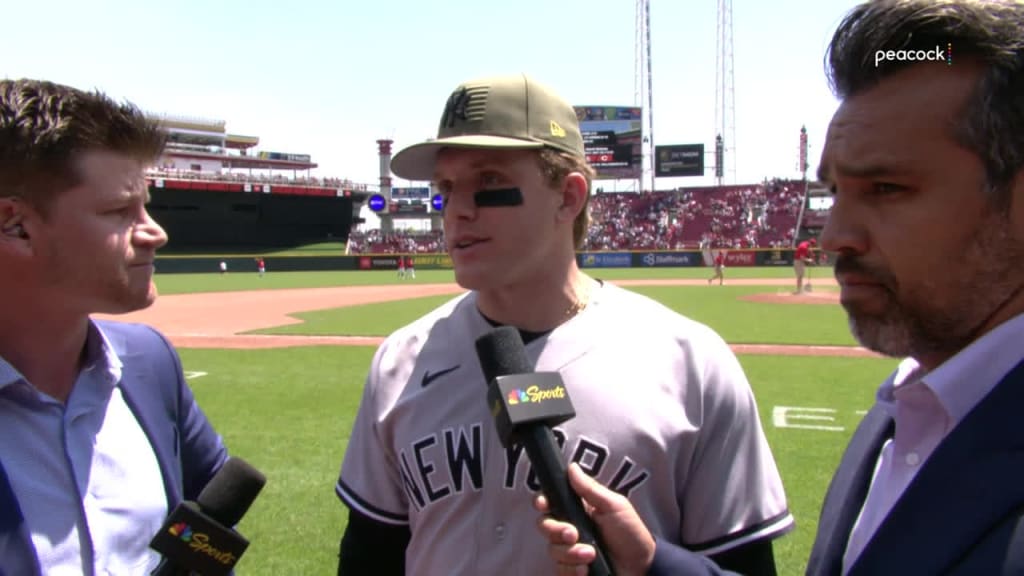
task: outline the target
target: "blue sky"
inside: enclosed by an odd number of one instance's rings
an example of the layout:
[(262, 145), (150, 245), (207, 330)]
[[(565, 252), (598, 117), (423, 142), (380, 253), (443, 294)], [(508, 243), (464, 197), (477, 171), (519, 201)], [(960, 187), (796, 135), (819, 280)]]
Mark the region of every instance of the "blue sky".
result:
[[(394, 138), (396, 149), (432, 136), (449, 92), (462, 81), (480, 76), (525, 72), (552, 86), (574, 105), (635, 105), (635, 3), (631, 0), (431, 0), (237, 1), (60, 0), (11, 3), (4, 8), (5, 30), (0, 37), (0, 78), (35, 77), (102, 91), (153, 112), (222, 119), (231, 133), (260, 136), (260, 150), (310, 154), (321, 167), (314, 173), (376, 184), (379, 170), (375, 139)], [(733, 1), (736, 131), (735, 182), (756, 182), (767, 176), (796, 177), (799, 129), (808, 126), (812, 175), (836, 101), (827, 88), (823, 70), (824, 47), (841, 18), (856, 2), (849, 0), (737, 0)], [(716, 1), (651, 0), (651, 39), (653, 60), (654, 132), (656, 144), (703, 143), (713, 149), (715, 106)], [(710, 178), (658, 179), (658, 188), (709, 184)]]

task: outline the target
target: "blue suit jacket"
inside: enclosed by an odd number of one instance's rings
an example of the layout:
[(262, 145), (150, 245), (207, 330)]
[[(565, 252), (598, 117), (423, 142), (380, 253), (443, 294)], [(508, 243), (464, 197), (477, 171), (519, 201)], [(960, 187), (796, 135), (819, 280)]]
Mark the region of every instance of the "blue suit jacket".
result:
[[(194, 500), (213, 475), (227, 459), (227, 452), (221, 438), (214, 430), (196, 403), (184, 379), (178, 356), (168, 341), (155, 330), (146, 325), (96, 321), (123, 363), (121, 386), (123, 397), (147, 436), (159, 463), (169, 511), (183, 500)], [(40, 574), (39, 564), (19, 505), (0, 460), (0, 537), (0, 542), (7, 541), (7, 549), (0, 551), (0, 556), (6, 563), (0, 567), (0, 575)]]
[[(874, 534), (849, 572), (849, 576), (874, 576), (881, 575), (1024, 576), (1024, 366), (1022, 361), (988, 394), (939, 445)], [(851, 440), (830, 485), (822, 509), (817, 533), (806, 572), (808, 576), (840, 576), (849, 534), (863, 504), (882, 445), (893, 434), (893, 420), (877, 405), (865, 416)], [(727, 574), (705, 558), (660, 540), (649, 576), (717, 576)]]
[[(1024, 362), (1019, 364), (988, 394), (938, 446), (885, 519), (849, 571), (850, 576), (885, 574), (914, 575), (1024, 575), (1024, 379)], [(842, 569), (842, 559), (851, 530), (865, 498), (881, 446), (892, 433), (892, 420), (877, 406), (868, 413), (856, 431), (827, 492), (806, 574), (813, 576), (838, 576)]]

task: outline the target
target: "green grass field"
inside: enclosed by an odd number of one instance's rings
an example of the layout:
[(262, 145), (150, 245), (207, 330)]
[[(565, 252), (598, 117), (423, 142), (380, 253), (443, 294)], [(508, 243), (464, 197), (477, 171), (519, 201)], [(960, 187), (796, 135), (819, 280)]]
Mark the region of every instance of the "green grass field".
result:
[[(189, 380), (201, 404), (234, 453), (244, 458), (268, 475), (268, 484), (238, 528), (253, 543), (236, 570), (240, 575), (335, 574), (338, 542), (348, 515), (333, 490), (372, 354), (371, 347), (313, 347), (261, 350), (181, 350), (184, 368), (206, 374)], [(837, 461), (862, 412), (871, 405), (876, 385), (895, 367), (896, 360), (740, 355), (757, 398), (761, 419), (783, 478), (791, 509), (797, 521), (797, 530), (775, 543), (780, 575), (802, 574), (815, 530), (821, 500)], [(758, 304), (736, 300), (737, 296), (757, 292), (775, 292), (780, 287), (728, 286), (722, 287), (631, 287), (715, 328), (730, 342), (852, 345), (842, 310), (836, 305), (803, 306)], [(301, 314), (306, 324), (270, 329), (275, 333), (354, 334), (385, 334), (451, 297), (443, 296)], [(157, 277), (162, 293), (218, 290), (233, 282), (235, 289), (399, 283), (392, 271), (324, 274), (269, 274), (262, 281), (253, 274)], [(790, 277), (789, 269), (729, 269), (730, 277)], [(833, 419), (823, 423), (842, 430), (807, 429), (800, 426), (821, 425), (824, 421), (800, 419), (800, 408), (833, 410), (813, 414)], [(451, 281), (450, 271), (419, 271), (417, 282), (431, 283)], [(707, 269), (655, 270), (665, 277), (707, 277)], [(600, 270), (596, 275), (605, 279), (635, 277), (636, 271)], [(788, 410), (784, 420), (776, 418), (776, 412)]]
[(345, 255), (345, 243), (339, 242), (321, 242), (288, 249), (268, 251), (260, 248), (255, 248), (240, 250), (236, 247), (230, 249), (220, 250), (214, 249), (202, 252), (167, 252), (166, 249), (160, 253), (158, 259), (195, 258), (221, 258), (260, 256), (267, 257), (299, 257), (332, 256)]
[[(714, 327), (728, 342), (735, 343), (826, 345), (855, 345), (840, 307), (827, 305), (799, 306), (788, 304), (770, 304), (736, 300), (741, 296), (774, 291), (778, 287), (768, 288), (762, 286), (688, 287), (639, 286), (627, 288), (646, 295), (689, 317)], [(382, 303), (293, 314), (304, 323), (258, 330), (253, 333), (274, 334), (385, 336), (454, 297), (447, 295), (411, 299), (390, 303)]]
[[(230, 272), (224, 275), (214, 274), (156, 274), (155, 280), (161, 294), (318, 287), (364, 285), (449, 283), (455, 281), (451, 270), (416, 270), (416, 280), (399, 280), (395, 271), (357, 271), (276, 273), (270, 268), (262, 279), (254, 272)], [(689, 268), (615, 269), (585, 269), (592, 277), (610, 280), (631, 279), (666, 279), (670, 278), (705, 279), (712, 274), (707, 268)], [(785, 267), (760, 267), (740, 268), (729, 268), (726, 273), (726, 286), (729, 279), (750, 278), (793, 278), (793, 270)], [(830, 268), (812, 268), (811, 277), (832, 278)]]

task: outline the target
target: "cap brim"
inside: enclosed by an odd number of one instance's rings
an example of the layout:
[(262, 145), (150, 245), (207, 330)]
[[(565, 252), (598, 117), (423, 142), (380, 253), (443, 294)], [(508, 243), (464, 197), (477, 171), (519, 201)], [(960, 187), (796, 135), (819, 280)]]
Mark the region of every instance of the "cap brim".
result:
[(537, 149), (542, 148), (546, 145), (537, 141), (505, 137), (482, 135), (460, 136), (430, 141), (412, 145), (401, 150), (392, 157), (391, 164), (391, 171), (399, 177), (409, 180), (429, 181), (433, 180), (437, 153), (444, 148), (490, 148), (513, 149)]

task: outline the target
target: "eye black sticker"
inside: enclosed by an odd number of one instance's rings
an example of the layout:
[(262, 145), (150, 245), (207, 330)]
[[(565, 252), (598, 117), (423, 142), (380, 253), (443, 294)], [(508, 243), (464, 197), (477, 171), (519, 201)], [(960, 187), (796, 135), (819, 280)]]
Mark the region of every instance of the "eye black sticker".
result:
[(489, 189), (477, 191), (474, 195), (474, 200), (477, 207), (492, 207), (517, 206), (523, 204), (523, 196), (520, 188), (506, 188), (504, 189)]

